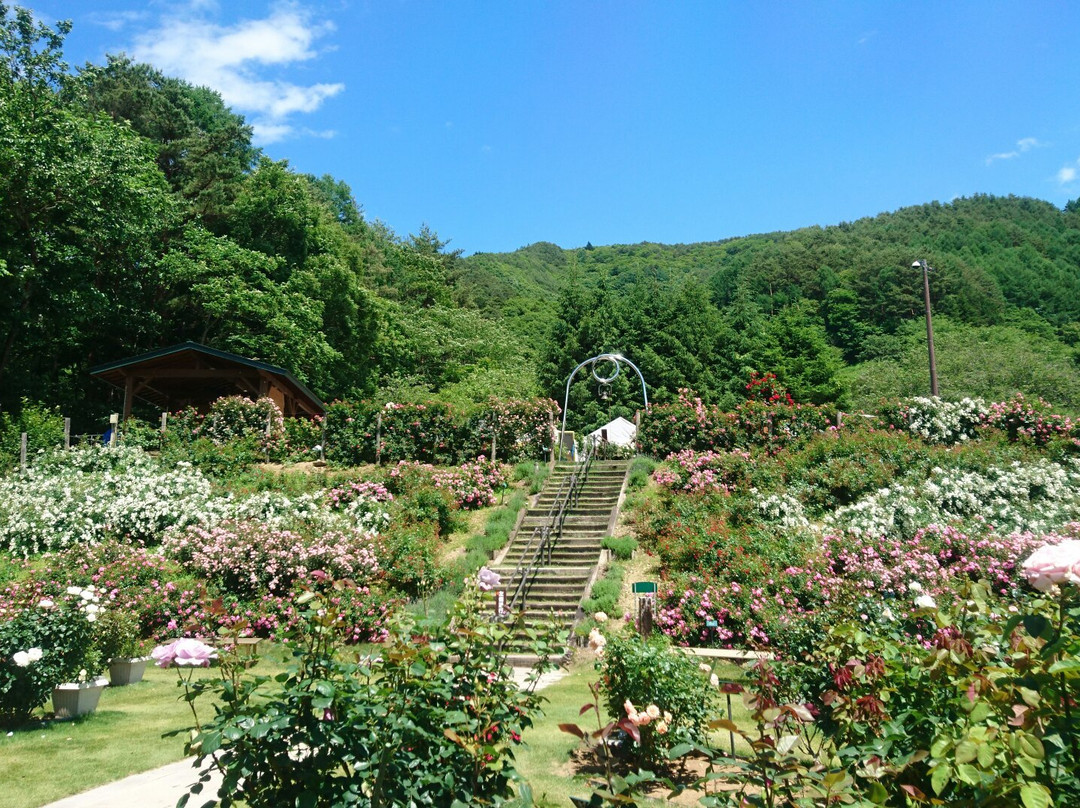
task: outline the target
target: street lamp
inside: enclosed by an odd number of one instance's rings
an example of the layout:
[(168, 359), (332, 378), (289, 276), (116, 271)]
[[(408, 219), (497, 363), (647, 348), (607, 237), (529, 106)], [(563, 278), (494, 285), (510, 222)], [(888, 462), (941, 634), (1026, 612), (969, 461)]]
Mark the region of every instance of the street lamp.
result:
[(932, 268), (928, 266), (926, 260), (918, 260), (912, 263), (912, 268), (917, 269), (921, 268), (923, 276), (925, 311), (928, 345), (931, 394), (934, 397), (939, 397), (934, 348), (928, 273)]

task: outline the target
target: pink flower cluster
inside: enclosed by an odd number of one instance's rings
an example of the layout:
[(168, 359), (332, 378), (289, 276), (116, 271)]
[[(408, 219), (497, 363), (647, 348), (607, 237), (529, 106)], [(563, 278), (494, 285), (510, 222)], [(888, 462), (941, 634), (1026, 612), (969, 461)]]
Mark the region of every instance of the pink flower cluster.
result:
[(199, 640), (192, 638), (180, 638), (166, 645), (156, 646), (150, 654), (159, 667), (166, 668), (176, 665), (182, 667), (207, 667), (217, 656), (217, 650)]
[(727, 493), (742, 480), (747, 472), (751, 457), (749, 453), (742, 450), (697, 452), (691, 449), (687, 449), (670, 454), (666, 459), (667, 466), (660, 466), (653, 474), (654, 481), (668, 488), (693, 493), (712, 492)]
[(1009, 401), (991, 404), (989, 413), (984, 417), (983, 422), (986, 426), (997, 428), (1006, 432), (1013, 441), (1023, 436), (1039, 445), (1045, 445), (1052, 437), (1074, 435), (1080, 425), (1067, 416), (1051, 412), (1051, 404), (1040, 398), (1033, 401), (1028, 400), (1020, 393), (1015, 398)]
[(211, 529), (194, 526), (167, 536), (163, 544), (166, 552), (183, 563), (189, 569), (217, 584), (225, 591), (243, 597), (259, 596), (264, 593), (288, 593), (296, 581), (318, 569), (332, 578), (346, 578), (363, 581), (378, 577), (379, 564), (372, 536), (358, 531), (332, 531), (315, 538), (306, 537), (292, 531), (276, 529), (256, 522), (226, 522)]
[(968, 534), (952, 526), (930, 524), (907, 540), (873, 536), (829, 535), (823, 541), (823, 559), (827, 573), (867, 592), (903, 594), (911, 582), (918, 582), (934, 595), (952, 590), (957, 580), (987, 579), (997, 591), (1005, 593), (1017, 586), (1016, 565), (1019, 559), (1044, 542), (1046, 538), (1029, 532), (1000, 535), (988, 529), (984, 532)]
[(357, 501), (368, 501), (378, 503), (393, 501), (393, 496), (382, 483), (363, 481), (353, 481), (341, 486), (333, 488), (326, 492), (327, 502), (333, 510), (340, 510)]
[(491, 505), (497, 502), (496, 491), (509, 485), (509, 469), (503, 464), (478, 457), (475, 462), (467, 462), (455, 469), (437, 469), (431, 465), (412, 461), (400, 461), (390, 472), (390, 477), (399, 478), (411, 473), (420, 473), (428, 476), (436, 487), (447, 492), (456, 508), (469, 510)]

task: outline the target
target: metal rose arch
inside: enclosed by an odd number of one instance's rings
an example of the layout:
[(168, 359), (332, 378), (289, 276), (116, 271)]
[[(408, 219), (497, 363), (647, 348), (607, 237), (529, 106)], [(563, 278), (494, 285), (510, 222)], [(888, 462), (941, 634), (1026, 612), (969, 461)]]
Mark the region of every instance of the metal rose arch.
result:
[[(644, 406), (647, 413), (649, 405), (645, 382), (641, 371), (635, 364), (620, 353), (603, 353), (582, 361), (571, 373), (567, 380), (564, 401), (562, 427), (559, 438), (559, 458), (561, 462), (566, 428), (570, 388), (576, 374), (585, 366), (589, 366), (592, 377), (601, 385), (608, 385), (619, 376), (622, 363), (626, 364), (636, 372), (641, 383)], [(608, 362), (613, 363), (614, 371), (608, 376), (603, 376), (598, 373), (598, 366)]]

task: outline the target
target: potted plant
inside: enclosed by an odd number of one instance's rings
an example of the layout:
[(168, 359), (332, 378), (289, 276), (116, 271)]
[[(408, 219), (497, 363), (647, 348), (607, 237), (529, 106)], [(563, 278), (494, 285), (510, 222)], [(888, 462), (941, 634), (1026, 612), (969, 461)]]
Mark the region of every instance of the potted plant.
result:
[(114, 610), (110, 610), (100, 614), (95, 626), (98, 648), (101, 659), (105, 660), (109, 669), (110, 686), (123, 686), (141, 681), (150, 657), (139, 654), (139, 628), (137, 620), (130, 614)]
[(59, 719), (68, 719), (84, 715), (96, 709), (102, 692), (108, 684), (108, 680), (100, 674), (102, 666), (102, 659), (98, 646), (95, 624), (104, 613), (99, 604), (99, 594), (94, 586), (83, 587), (69, 586), (66, 591), (67, 596), (63, 608), (74, 616), (74, 629), (67, 638), (71, 668), (79, 666), (74, 676), (66, 676), (53, 688), (52, 699), (55, 717)]
[[(23, 605), (11, 617), (0, 624), (0, 722), (17, 725), (26, 722), (53, 694), (55, 711), (59, 717), (72, 717), (91, 709), (90, 704), (108, 681), (95, 677), (101, 666), (95, 639), (94, 624), (100, 611), (96, 591), (91, 588), (70, 587), (66, 593)], [(61, 691), (57, 683), (72, 683)]]

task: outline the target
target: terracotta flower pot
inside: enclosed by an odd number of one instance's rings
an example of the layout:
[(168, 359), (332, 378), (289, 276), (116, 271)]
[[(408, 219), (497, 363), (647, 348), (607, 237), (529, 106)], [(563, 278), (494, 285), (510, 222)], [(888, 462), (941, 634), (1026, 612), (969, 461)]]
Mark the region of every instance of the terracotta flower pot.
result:
[(99, 677), (89, 682), (83, 683), (67, 683), (56, 686), (53, 691), (52, 699), (55, 716), (59, 719), (69, 719), (89, 713), (96, 709), (102, 692), (109, 682), (105, 677)]

